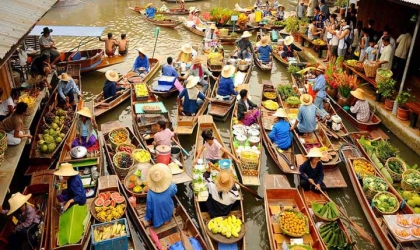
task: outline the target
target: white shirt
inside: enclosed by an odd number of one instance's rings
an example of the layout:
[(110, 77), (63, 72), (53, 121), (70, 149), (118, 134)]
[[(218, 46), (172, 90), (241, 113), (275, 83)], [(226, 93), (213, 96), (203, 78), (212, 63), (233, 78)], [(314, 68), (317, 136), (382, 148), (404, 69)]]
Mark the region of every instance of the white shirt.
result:
[(308, 25), (308, 37), (310, 40), (314, 40), (314, 36), (312, 34), (312, 29), (313, 29), (315, 25), (311, 23)]
[[(379, 39), (378, 44), (380, 53), (382, 54), (384, 49), (385, 49), (385, 46), (383, 45), (382, 38), (385, 36), (383, 36)], [(392, 51), (395, 51), (396, 45), (395, 39), (391, 37), (390, 38), (390, 43), (392, 46)]]
[(393, 53), (392, 47), (390, 44), (387, 46), (385, 46), (385, 48), (382, 53), (380, 58), (379, 61), (387, 61), (387, 63), (382, 64), (381, 67), (382, 69), (386, 69), (390, 70), (392, 65)]
[(397, 40), (398, 46), (395, 51), (395, 56), (396, 56), (402, 59), (406, 59), (407, 58), (407, 54), (409, 50), (412, 40), (411, 34), (410, 33), (406, 33), (399, 36)]
[(347, 45), (345, 43), (345, 39), (349, 36), (351, 31), (349, 25), (344, 26), (341, 30), (340, 35), (347, 29), (349, 30), (349, 32), (346, 36), (339, 40), (338, 47), (340, 49), (346, 49), (347, 47)]
[(4, 102), (0, 104), (0, 115), (7, 116), (9, 114), (9, 110), (8, 106), (10, 106), (10, 105), (14, 107), (15, 107), (15, 104), (12, 98), (10, 96), (9, 98), (4, 101)]

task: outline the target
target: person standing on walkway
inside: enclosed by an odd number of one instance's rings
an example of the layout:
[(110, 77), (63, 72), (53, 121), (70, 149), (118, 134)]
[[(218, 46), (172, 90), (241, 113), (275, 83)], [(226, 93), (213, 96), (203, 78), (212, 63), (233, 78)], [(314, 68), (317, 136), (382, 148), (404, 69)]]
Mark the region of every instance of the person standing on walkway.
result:
[(387, 25), (384, 29), (383, 34), (380, 38), (377, 45), (378, 45), (379, 51), (379, 55), (380, 57), (382, 53), (385, 48), (385, 44), (384, 46), (383, 41), (382, 39), (387, 36), (388, 36), (390, 40), (390, 45), (391, 43), (393, 54), (395, 51), (396, 47), (396, 43), (395, 39), (390, 35), (391, 31), (389, 27)]
[(383, 43), (385, 47), (377, 63), (382, 69), (386, 69), (390, 70), (392, 65), (393, 55), (392, 45), (390, 43), (390, 38), (388, 37), (383, 37), (382, 39), (382, 43)]
[(26, 142), (30, 144), (32, 137), (28, 132), (28, 134), (24, 133), (24, 119), (28, 106), (25, 102), (19, 102), (16, 106), (15, 111), (9, 116), (0, 122), (0, 130), (6, 131), (7, 137), (7, 145), (17, 145), (21, 143), (22, 138), (28, 137), (30, 139)]
[(410, 28), (407, 27), (405, 33), (400, 35), (397, 40), (397, 47), (395, 51), (394, 57), (395, 61), (394, 65), (395, 69), (395, 75), (396, 79), (400, 79), (402, 76), (403, 71), (405, 66), (408, 53), (412, 41), (412, 37), (410, 33)]
[(296, 14), (298, 18), (298, 19), (302, 19), (305, 15), (306, 11), (306, 6), (304, 4), (304, 0), (300, 0), (297, 6), (296, 7)]
[(328, 17), (330, 13), (329, 11), (329, 7), (326, 5), (325, 0), (320, 0), (320, 2), (319, 7), (323, 17), (326, 18)]
[(253, 56), (254, 52), (254, 50), (252, 44), (249, 40), (249, 36), (250, 38), (252, 35), (250, 32), (246, 31), (242, 34), (242, 35), (240, 39), (236, 41), (236, 44), (239, 49), (238, 56), (238, 58), (243, 59), (249, 58), (250, 56), (250, 52), (251, 52)]
[(319, 6), (318, 5), (318, 1), (316, 0), (309, 0), (306, 16), (311, 20), (313, 17), (314, 19), (315, 13), (315, 7)]

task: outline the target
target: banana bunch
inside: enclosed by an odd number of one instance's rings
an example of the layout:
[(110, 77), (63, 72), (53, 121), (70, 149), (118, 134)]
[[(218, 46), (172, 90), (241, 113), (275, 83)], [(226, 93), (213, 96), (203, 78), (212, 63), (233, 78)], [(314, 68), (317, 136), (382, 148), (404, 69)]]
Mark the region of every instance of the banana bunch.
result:
[(95, 211), (97, 212), (97, 216), (99, 220), (103, 222), (107, 222), (112, 220), (121, 218), (122, 214), (123, 216), (125, 205), (123, 204), (119, 204), (115, 207), (110, 206), (106, 207), (95, 207)]
[(210, 231), (215, 234), (219, 233), (225, 236), (225, 237), (230, 238), (231, 236), (238, 237), (241, 230), (242, 225), (242, 221), (240, 219), (233, 215), (232, 215), (226, 218), (218, 217), (217, 217), (209, 221), (209, 222), (207, 226)]
[(143, 83), (139, 83), (141, 84), (135, 84), (135, 93), (137, 97), (147, 96), (149, 95), (148, 90), (145, 84)]
[(125, 226), (126, 225), (122, 224), (115, 222), (114, 224), (104, 225), (105, 226), (96, 227), (94, 230), (94, 241), (97, 242), (107, 240), (113, 238), (120, 237), (126, 235)]
[(32, 110), (33, 106), (34, 108), (35, 101), (36, 99), (32, 96), (25, 94), (24, 94), (20, 96), (18, 102), (23, 102), (27, 104), (28, 106), (28, 110)]
[(270, 110), (274, 111), (278, 109), (279, 107), (278, 103), (271, 100), (268, 100), (263, 102), (263, 106), (269, 110)]

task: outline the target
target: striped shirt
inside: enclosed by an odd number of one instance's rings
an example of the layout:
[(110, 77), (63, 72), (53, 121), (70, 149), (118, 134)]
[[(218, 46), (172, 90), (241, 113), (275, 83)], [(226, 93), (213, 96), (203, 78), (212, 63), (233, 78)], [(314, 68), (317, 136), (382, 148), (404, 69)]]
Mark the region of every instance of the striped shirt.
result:
[(350, 110), (351, 112), (356, 114), (356, 117), (358, 121), (364, 122), (368, 122), (370, 118), (370, 110), (368, 102), (366, 100), (362, 101), (363, 100), (358, 100), (355, 104), (354, 106), (350, 107)]

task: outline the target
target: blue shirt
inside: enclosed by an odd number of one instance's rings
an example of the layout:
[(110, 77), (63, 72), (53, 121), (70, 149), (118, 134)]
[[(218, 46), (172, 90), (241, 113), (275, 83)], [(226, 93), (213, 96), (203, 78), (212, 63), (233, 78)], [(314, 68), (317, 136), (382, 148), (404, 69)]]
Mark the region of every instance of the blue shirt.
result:
[(375, 49), (369, 46), (366, 50), (365, 48), (365, 52), (368, 56), (368, 60), (370, 61), (374, 61), (375, 59), (375, 55), (372, 53), (373, 51)]
[(217, 93), (218, 95), (223, 96), (237, 95), (238, 94), (234, 89), (234, 82), (232, 77), (229, 78), (221, 77)]
[[(183, 108), (184, 112), (187, 112), (192, 114), (196, 113), (198, 109), (198, 105), (196, 100), (189, 99), (188, 92), (186, 88), (177, 96), (181, 99), (181, 98), (185, 97), (183, 101)], [(205, 100), (206, 96), (202, 93), (200, 91), (197, 97), (203, 100)]]
[(154, 18), (156, 11), (157, 10), (153, 7), (148, 7), (145, 12), (145, 15), (149, 18)]
[(162, 66), (162, 74), (165, 76), (172, 76), (178, 78), (178, 73), (172, 65), (167, 65), (169, 64)]
[(323, 100), (326, 96), (326, 90), (325, 92), (326, 83), (325, 76), (322, 74), (321, 74), (315, 78), (315, 83), (312, 89), (315, 91), (317, 91), (317, 95), (315, 96), (322, 98)]
[(78, 95), (81, 95), (81, 93), (74, 81), (75, 80), (71, 79), (67, 82), (60, 80), (58, 84), (58, 92), (61, 98), (65, 100), (66, 96), (71, 90), (75, 91)]
[(272, 51), (272, 47), (268, 45), (264, 46), (262, 46), (258, 47), (257, 51), (259, 54), (259, 59), (264, 62), (269, 62), (270, 60), (270, 54)]
[(146, 212), (145, 221), (150, 221), (151, 220), (154, 227), (156, 228), (162, 225), (171, 219), (174, 208), (174, 203), (172, 197), (176, 195), (177, 191), (177, 186), (172, 182), (167, 190), (161, 193), (156, 193), (151, 190), (149, 190), (147, 194), (146, 205)]
[(75, 175), (77, 176), (71, 176), (67, 181), (67, 191), (62, 195), (65, 201), (67, 201), (71, 199), (73, 199), (76, 204), (80, 205), (84, 205), (86, 202), (86, 192), (83, 186), (83, 184), (79, 175)]
[(82, 124), (81, 129), (82, 131), (81, 136), (89, 136), (89, 132), (88, 125), (83, 123)]
[(270, 140), (271, 139), (272, 143), (274, 143), (281, 149), (287, 149), (291, 146), (292, 140), (292, 135), (290, 131), (290, 126), (288, 122), (284, 120), (280, 120), (274, 125), (272, 130), (269, 135)]
[(300, 132), (303, 133), (310, 133), (316, 130), (316, 110), (315, 106), (312, 104), (310, 105), (301, 105), (299, 108), (297, 119), (299, 122), (297, 127)]
[(140, 56), (137, 57), (135, 61), (133, 66), (134, 70), (135, 71), (139, 69), (137, 68), (144, 67), (146, 72), (149, 72), (149, 69), (150, 67), (148, 58), (145, 54), (143, 58), (140, 58)]
[(318, 162), (314, 170), (313, 168), (312, 168), (310, 163), (309, 160), (307, 160), (301, 165), (299, 169), (301, 181), (302, 180), (308, 181), (309, 178), (315, 180), (313, 181), (317, 184), (321, 184), (323, 182), (324, 176), (322, 165), (322, 163), (320, 162)]
[(111, 82), (113, 81), (106, 80), (106, 81), (103, 88), (103, 93), (104, 99), (106, 99), (115, 96), (117, 91), (116, 88), (116, 82)]

